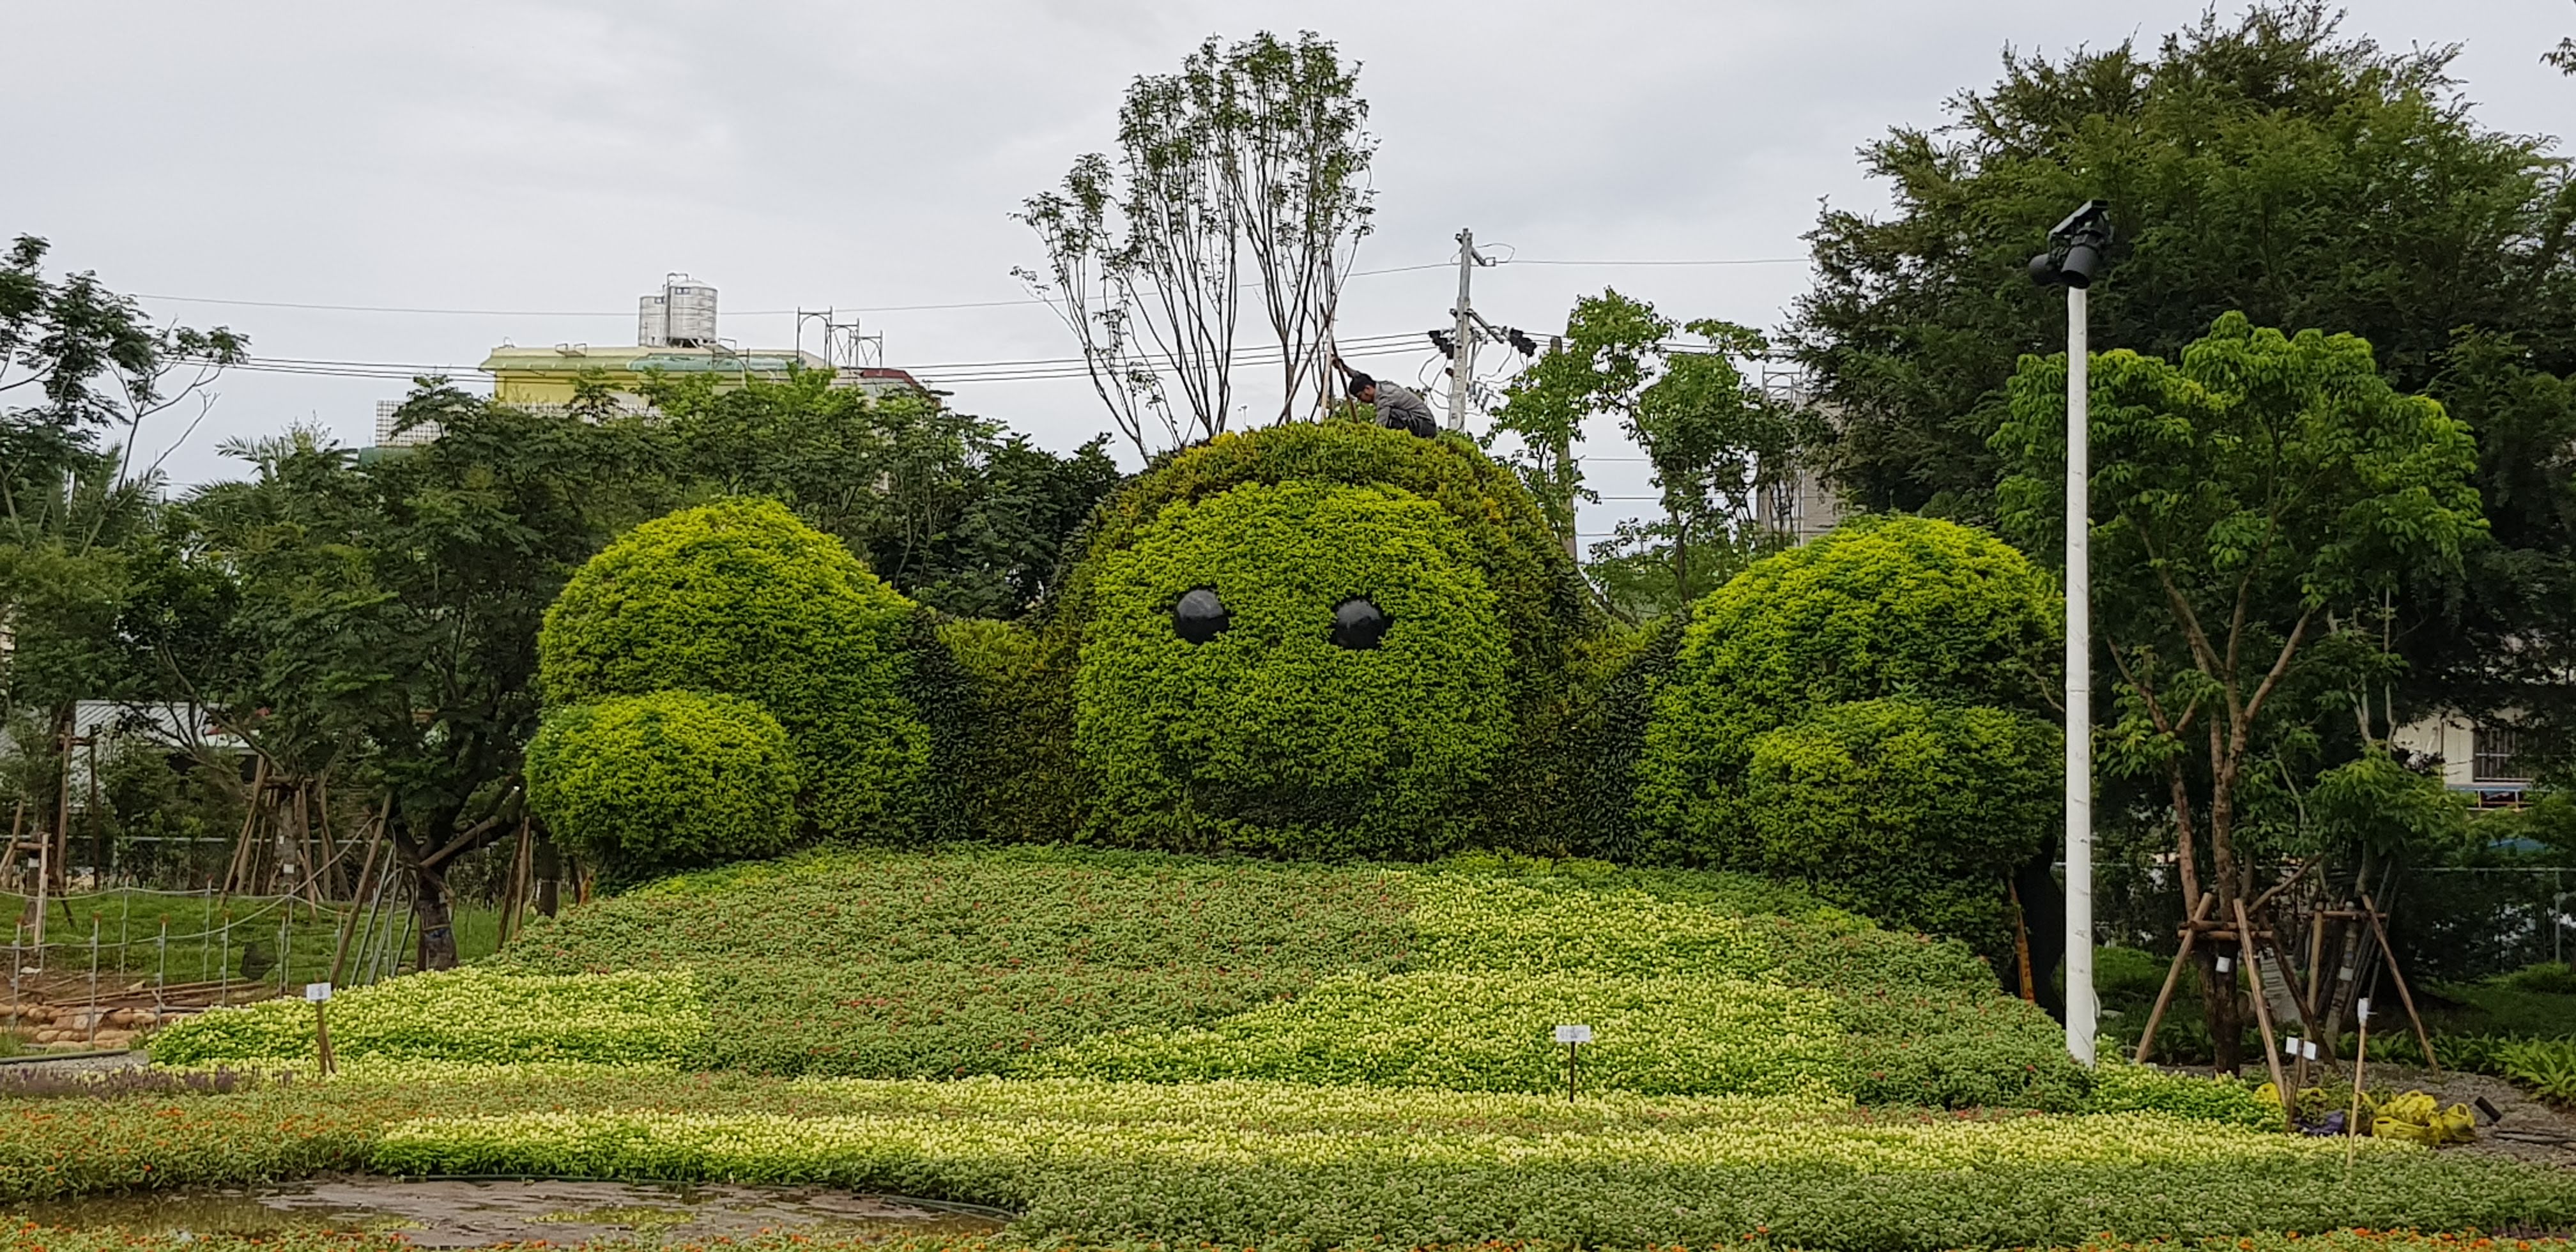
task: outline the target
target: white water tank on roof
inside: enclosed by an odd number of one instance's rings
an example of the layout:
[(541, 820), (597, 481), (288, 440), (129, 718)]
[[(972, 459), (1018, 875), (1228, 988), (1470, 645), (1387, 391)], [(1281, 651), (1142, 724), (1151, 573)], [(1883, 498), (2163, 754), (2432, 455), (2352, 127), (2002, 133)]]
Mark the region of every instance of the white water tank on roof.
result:
[(672, 275), (665, 285), (663, 294), (666, 305), (666, 342), (673, 346), (710, 347), (718, 341), (717, 307), (717, 291), (713, 286), (691, 282), (686, 275)]
[(662, 294), (648, 294), (639, 298), (639, 323), (636, 342), (639, 347), (666, 347), (669, 343), (667, 328), (667, 300)]

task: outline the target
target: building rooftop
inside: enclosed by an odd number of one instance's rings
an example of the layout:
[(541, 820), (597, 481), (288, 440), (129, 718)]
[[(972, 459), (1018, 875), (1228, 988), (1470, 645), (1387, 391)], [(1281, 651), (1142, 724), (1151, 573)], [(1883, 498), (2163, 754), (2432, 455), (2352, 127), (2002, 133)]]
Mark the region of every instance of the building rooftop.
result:
[(828, 370), (830, 364), (816, 355), (792, 349), (756, 349), (740, 350), (694, 347), (561, 345), (550, 347), (505, 347), (494, 349), (479, 368), (486, 372), (573, 374), (588, 369), (638, 373), (655, 370), (670, 374), (758, 372), (784, 374), (792, 363), (802, 369)]

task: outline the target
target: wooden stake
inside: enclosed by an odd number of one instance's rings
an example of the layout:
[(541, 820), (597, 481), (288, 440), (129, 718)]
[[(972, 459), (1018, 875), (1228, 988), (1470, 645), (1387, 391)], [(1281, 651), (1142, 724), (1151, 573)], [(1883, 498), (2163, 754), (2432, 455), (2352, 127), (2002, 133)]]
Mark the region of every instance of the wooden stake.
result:
[(321, 1074), (326, 1077), (331, 1076), (335, 1070), (334, 1058), (327, 1027), (327, 999), (314, 999), (317, 1018), (317, 1050)]
[[(2254, 1005), (2269, 1070), (2282, 1104), (2286, 1127), (2295, 1127), (2295, 1095), (2280, 1064), (2279, 1050), (2268, 1006), (2262, 991), (2259, 973), (2254, 967), (2256, 948), (2252, 938), (2253, 930), (2242, 899), (2230, 901), (2237, 920), (2240, 951), (2252, 989), (2251, 999)], [(2229, 994), (2234, 993), (2234, 981), (2229, 979)]]
[(2347, 1145), (2346, 1175), (2348, 1179), (2357, 1145), (2357, 1126), (2358, 1110), (2363, 1090), (2363, 1068), (2366, 1055), (2367, 1025), (2367, 998), (2362, 998), (2357, 1022), (2357, 1042), (2351, 1103), (2348, 1110), (2346, 1131)]
[(2416, 1008), (2381, 919), (2381, 915), (2367, 891), (2360, 894), (2370, 927), (2388, 965), (2388, 971), (2417, 1034), (2428, 1068), (2439, 1074), (2440, 1068), (2427, 1030)]
[(341, 981), (353, 931), (358, 922), (362, 902), (367, 898), (369, 880), (375, 869), (378, 854), (383, 842), (384, 831), (380, 822), (370, 840), (348, 913), (344, 918), (335, 942), (335, 951), (327, 981), (337, 984)]
[(2036, 1002), (2036, 989), (2025, 914), (2018, 895), (2017, 885), (2008, 884), (2008, 892), (2014, 912), (2015, 926), (2015, 950), (2020, 998), (2027, 1002)]
[(2203, 893), (2186, 924), (2179, 948), (2152, 1009), (2134, 1059), (2136, 1064), (2145, 1064), (2152, 1051), (2154, 1037), (2178, 984), (2179, 979), (2193, 951), (2200, 925), (2215, 902), (2215, 892)]

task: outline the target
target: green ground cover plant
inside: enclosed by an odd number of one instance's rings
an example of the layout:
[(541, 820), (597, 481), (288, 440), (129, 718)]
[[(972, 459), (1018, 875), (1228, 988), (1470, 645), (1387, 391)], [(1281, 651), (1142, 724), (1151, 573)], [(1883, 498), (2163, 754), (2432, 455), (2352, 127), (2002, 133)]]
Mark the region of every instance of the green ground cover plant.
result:
[[(891, 1078), (1034, 1074), (1182, 1081), (1233, 1078), (1533, 1092), (1559, 1088), (1563, 1061), (1548, 1028), (1567, 1021), (1596, 1026), (1590, 1081), (1600, 1088), (1659, 1093), (1828, 1095), (1874, 1105), (2088, 1109), (2088, 1078), (2063, 1055), (2056, 1026), (2031, 1005), (1996, 993), (1991, 972), (1959, 945), (1883, 929), (1789, 887), (1734, 875), (1480, 855), (1426, 866), (1289, 864), (1066, 849), (968, 847), (931, 852), (854, 849), (680, 876), (540, 924), (474, 975), (493, 1008), (395, 985), (360, 1003), (388, 1055), (505, 1060), (535, 1014), (519, 1009), (562, 993), (560, 1021), (525, 1037), (524, 1056), (585, 1058), (591, 975), (623, 970), (686, 976), (688, 1023), (632, 1044), (630, 1059), (712, 1069)], [(310, 1022), (286, 1005), (188, 1022), (158, 1045), (166, 1060), (247, 1062), (310, 1052)], [(391, 1024), (405, 1012), (437, 1019), (408, 1034)]]
[(2576, 1219), (2576, 1178), (2508, 1162), (2368, 1140), (2346, 1183), (2342, 1146), (2146, 1112), (2067, 1116), (1878, 1112), (1804, 1098), (1564, 1097), (1238, 1082), (1184, 1084), (990, 1078), (938, 1082), (776, 1078), (568, 1064), (511, 1067), (360, 1059), (330, 1083), (268, 1080), (225, 1094), (155, 1092), (105, 1099), (0, 1100), (0, 1201), (151, 1186), (244, 1182), (333, 1169), (798, 1182), (880, 1189), (1008, 1207), (1021, 1215), (1010, 1236), (1043, 1241), (1406, 1246), (1500, 1238), (1602, 1246), (1743, 1244), (1863, 1251), (2070, 1244), (2100, 1236), (2200, 1238), (2346, 1226), (2448, 1228), (2560, 1225)]
[[(576, 1061), (669, 1067), (695, 1054), (707, 1028), (706, 1002), (688, 970), (631, 971), (574, 977), (513, 975), (473, 967), (429, 972), (346, 990), (329, 1002), (334, 1053), (349, 1058), (377, 1057), (475, 1062)], [(315, 1054), (316, 1014), (301, 998), (282, 998), (192, 1017), (155, 1033), (149, 1043), (153, 1060), (167, 1066), (256, 1058), (283, 1059), (299, 1065)]]
[[(0, 1226), (0, 1252), (400, 1252), (412, 1246), (399, 1233), (308, 1231), (254, 1237), (235, 1234), (140, 1235), (121, 1229), (49, 1227), (26, 1223)], [(2028, 1252), (2561, 1252), (2572, 1245), (2562, 1238), (2488, 1238), (2480, 1235), (2337, 1229), (2321, 1233), (2267, 1232), (2247, 1237), (2125, 1242), (2110, 1237)], [(1125, 1246), (1041, 1243), (1011, 1236), (882, 1238), (779, 1232), (736, 1240), (627, 1239), (552, 1246), (603, 1252), (1130, 1252)], [(1425, 1245), (1408, 1252), (1571, 1252), (1562, 1245), (1547, 1242), (1490, 1240), (1458, 1245)], [(1775, 1252), (1781, 1245), (1763, 1233), (1731, 1246), (1746, 1252)], [(1261, 1248), (1209, 1244), (1203, 1252), (1264, 1252)]]

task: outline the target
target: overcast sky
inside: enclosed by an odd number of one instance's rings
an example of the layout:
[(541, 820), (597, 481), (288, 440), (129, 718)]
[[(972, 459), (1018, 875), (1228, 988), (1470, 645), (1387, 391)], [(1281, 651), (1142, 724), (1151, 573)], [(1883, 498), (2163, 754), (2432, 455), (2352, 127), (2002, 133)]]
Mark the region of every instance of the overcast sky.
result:
[[(1107, 147), (1121, 91), (1135, 74), (1169, 71), (1205, 35), (1314, 29), (1359, 60), (1376, 136), (1377, 221), (1361, 269), (1441, 263), (1461, 226), (1516, 263), (1479, 272), (1476, 304), (1498, 322), (1555, 327), (1574, 295), (1613, 284), (1672, 313), (1776, 327), (1807, 280), (1801, 240), (1822, 202), (1876, 209), (1885, 193), (1860, 175), (1854, 150), (1895, 123), (1936, 123), (1945, 96), (1993, 81), (2003, 46), (2050, 51), (2156, 36), (2198, 16), (2202, 0), (1728, 0), (1724, 3), (1133, 3), (1126, 0), (906, 3), (137, 3), (0, 0), (0, 110), (14, 121), (0, 181), (0, 232), (50, 238), (57, 270), (91, 269), (163, 318), (244, 330), (261, 357), (472, 366), (495, 344), (631, 343), (635, 297), (682, 270), (721, 289), (722, 334), (751, 347), (792, 342), (795, 307), (861, 308), (894, 365), (1064, 358), (1073, 344), (1042, 305), (932, 310), (889, 307), (1011, 301), (1023, 295), (1008, 271), (1040, 260), (1032, 235), (1007, 214), (1084, 152)], [(2457, 68), (2488, 126), (2556, 134), (2576, 119), (2576, 82), (2537, 61), (2576, 25), (2570, 0), (2352, 0), (2346, 28), (2393, 46), (2464, 42)], [(369, 443), (374, 401), (402, 393), (400, 381), (237, 372), (167, 468), (182, 483), (235, 473), (215, 444), (305, 420)], [(1064, 449), (1108, 425), (1082, 382), (960, 384), (956, 402)], [(1345, 299), (1345, 336), (1418, 331), (1444, 322), (1456, 278), (1440, 269), (1355, 278)], [(1632, 450), (1595, 439), (1593, 480), (1613, 496), (1645, 490)], [(1599, 267), (1525, 261), (1769, 260), (1786, 264)], [(386, 313), (185, 302), (179, 299), (482, 312)], [(1613, 500), (1584, 519), (1591, 532), (1641, 505)], [(1402, 357), (1374, 369), (1409, 379), (1424, 363)]]

